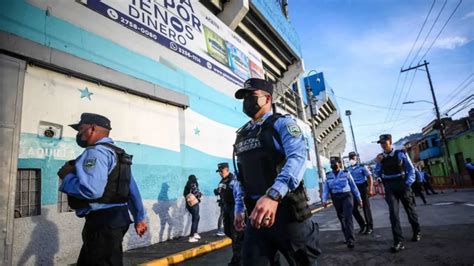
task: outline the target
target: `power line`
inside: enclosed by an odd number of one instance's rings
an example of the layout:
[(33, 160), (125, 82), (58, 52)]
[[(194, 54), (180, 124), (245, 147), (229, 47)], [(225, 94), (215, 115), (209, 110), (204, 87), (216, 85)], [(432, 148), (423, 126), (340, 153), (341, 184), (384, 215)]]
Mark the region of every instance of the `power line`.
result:
[[(395, 107), (397, 111), (398, 109), (398, 107), (397, 107), (399, 104), (401, 96), (403, 93), (405, 89), (405, 85), (408, 77), (408, 73), (407, 75), (406, 73), (403, 81), (402, 86), (399, 93), (398, 94), (397, 99), (394, 104), (394, 108)], [(391, 112), (389, 118), (389, 120), (393, 121), (394, 113), (396, 112)]]
[(456, 7), (451, 14), (445, 23), (442, 27), (440, 31), (431, 44), (425, 53), (419, 61), (418, 64), (422, 61), (431, 49), (441, 34), (448, 23), (459, 7), (462, 2), (462, 0), (459, 0), (459, 2)]
[[(406, 93), (403, 101), (402, 100), (402, 105), (401, 105), (397, 115), (395, 119), (393, 120), (397, 120), (398, 119), (403, 108), (404, 107), (403, 102), (404, 102), (406, 101), (413, 85), (414, 80), (418, 70), (416, 68), (414, 72), (414, 73), (410, 82), (410, 84)], [(391, 129), (392, 129), (394, 125), (392, 125)]]
[(463, 107), (451, 115), (452, 116), (456, 115), (458, 113), (463, 110), (467, 108), (471, 105), (474, 104), (474, 103), (470, 102), (467, 102)]
[(437, 22), (439, 18), (447, 3), (447, 0), (445, 0), (445, 1), (433, 23), (430, 29), (421, 45), (418, 50), (415, 56), (410, 63), (409, 67), (410, 66), (411, 67), (415, 60), (418, 56), (423, 47)]
[(433, 0), (433, 2), (425, 19), (422, 25), (414, 42), (404, 62), (402, 66), (402, 68), (404, 68), (406, 63), (408, 60), (419, 38), (422, 32), (429, 17), (434, 6), (436, 2), (436, 0)]
[(454, 109), (458, 107), (465, 102), (469, 102), (468, 103), (473, 99), (474, 99), (474, 94), (471, 94), (471, 95), (465, 98), (450, 108), (444, 112), (446, 114), (453, 110)]
[[(389, 107), (390, 109), (392, 106), (392, 104), (397, 90), (401, 75), (401, 72), (400, 72), (397, 79), (396, 83), (391, 99)], [(388, 120), (388, 117), (390, 114), (388, 111), (384, 120), (384, 122)]]
[[(448, 100), (444, 103), (443, 104), (442, 109), (450, 103), (454, 101), (462, 98), (470, 92), (471, 91), (467, 90), (467, 94), (463, 94), (462, 97), (461, 94), (464, 90), (469, 88), (469, 84), (470, 86), (474, 80), (474, 78), (464, 85), (465, 86), (459, 87), (459, 88), (453, 95), (452, 94)], [(460, 95), (461, 97), (459, 97)]]
[[(335, 96), (336, 98), (351, 102), (375, 108), (390, 110), (397, 110), (399, 109), (375, 105), (354, 100), (347, 98), (339, 96)], [(425, 109), (405, 109), (405, 111), (420, 111)]]
[[(461, 88), (465, 82), (469, 80), (470, 78), (474, 76), (474, 73), (471, 73), (468, 77), (463, 80), (459, 85), (448, 94), (445, 99), (441, 101), (441, 105), (445, 105), (451, 101), (452, 101), (452, 96), (453, 96), (458, 93), (458, 90), (462, 91), (463, 89), (467, 87), (468, 86), (465, 86), (461, 89)], [(472, 83), (474, 80), (473, 78), (468, 84)]]

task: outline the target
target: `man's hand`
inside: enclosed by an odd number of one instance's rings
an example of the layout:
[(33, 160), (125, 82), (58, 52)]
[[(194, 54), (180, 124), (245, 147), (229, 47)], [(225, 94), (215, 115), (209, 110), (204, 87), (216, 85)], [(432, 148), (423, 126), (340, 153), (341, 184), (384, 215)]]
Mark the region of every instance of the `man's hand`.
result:
[(377, 155), (375, 159), (376, 162), (380, 163), (383, 159), (384, 157), (382, 153), (381, 153)]
[(369, 197), (371, 197), (375, 196), (375, 194), (373, 190), (374, 189), (369, 189), (368, 193)]
[(147, 225), (148, 224), (144, 221), (146, 220), (143, 220), (137, 223), (135, 223), (135, 230), (137, 234), (141, 237), (144, 235), (148, 228)]
[(75, 160), (71, 160), (71, 161), (66, 162), (59, 170), (57, 173), (57, 174), (61, 180), (62, 179), (68, 174), (75, 171)]
[(272, 199), (265, 195), (264, 194), (257, 202), (254, 209), (251, 214), (249, 218), (252, 225), (253, 226), (258, 229), (261, 227), (270, 227), (274, 224), (275, 220), (276, 213), (278, 205), (278, 201)]
[(363, 203), (362, 200), (359, 200), (358, 204), (361, 209), (363, 207)]
[(234, 226), (237, 232), (238, 231), (243, 231), (245, 227), (245, 214), (243, 213), (236, 213), (234, 219)]

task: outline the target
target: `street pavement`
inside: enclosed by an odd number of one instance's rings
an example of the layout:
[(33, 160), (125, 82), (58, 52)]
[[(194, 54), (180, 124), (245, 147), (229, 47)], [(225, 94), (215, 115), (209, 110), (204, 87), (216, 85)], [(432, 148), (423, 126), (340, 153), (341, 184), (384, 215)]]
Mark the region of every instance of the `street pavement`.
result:
[[(340, 229), (340, 225), (333, 207), (325, 209), (315, 214), (312, 218), (320, 224), (320, 242), (323, 253), (319, 260), (319, 265), (433, 265), (474, 265), (474, 189), (463, 189), (456, 192), (447, 189), (443, 194), (427, 196), (428, 204), (424, 205), (418, 197), (416, 209), (418, 213), (422, 232), (422, 240), (418, 242), (410, 242), (412, 232), (405, 213), (402, 206), (400, 212), (400, 217), (404, 236), (408, 239), (404, 242), (406, 249), (399, 253), (393, 254), (389, 252), (389, 247), (393, 244), (387, 205), (381, 196), (377, 196), (371, 200), (375, 231), (371, 236), (357, 235), (355, 250), (349, 250), (343, 243), (343, 235)], [(178, 265), (226, 265), (231, 257), (231, 248), (227, 247), (186, 261)], [(280, 265), (288, 265), (282, 257)], [(356, 225), (356, 233), (359, 227)]]

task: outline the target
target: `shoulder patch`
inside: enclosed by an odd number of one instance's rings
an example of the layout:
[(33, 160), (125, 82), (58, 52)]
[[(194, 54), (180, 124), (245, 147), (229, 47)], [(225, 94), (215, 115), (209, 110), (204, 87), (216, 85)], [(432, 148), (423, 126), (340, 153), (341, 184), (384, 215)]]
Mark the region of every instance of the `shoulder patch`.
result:
[(300, 128), (297, 124), (293, 123), (286, 125), (288, 131), (290, 135), (292, 135), (294, 137), (298, 137), (302, 135), (302, 132)]
[(97, 158), (91, 158), (84, 160), (83, 166), (85, 170), (90, 169), (96, 165)]

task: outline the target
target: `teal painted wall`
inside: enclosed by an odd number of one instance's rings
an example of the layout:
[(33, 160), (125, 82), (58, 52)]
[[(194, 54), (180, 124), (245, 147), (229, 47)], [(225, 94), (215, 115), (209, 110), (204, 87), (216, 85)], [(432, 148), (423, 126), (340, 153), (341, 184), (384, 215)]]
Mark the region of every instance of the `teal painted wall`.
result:
[[(231, 166), (233, 161), (209, 155), (198, 150), (182, 145), (181, 152), (177, 152), (169, 150), (136, 143), (124, 142), (119, 141), (115, 143), (134, 156), (132, 168), (133, 174), (140, 189), (143, 200), (174, 200), (182, 196), (183, 189), (189, 175), (193, 174), (197, 176), (200, 187), (205, 196), (213, 196), (213, 190), (218, 184), (220, 177), (215, 171), (217, 162), (228, 162)], [(41, 169), (41, 185), (42, 189), (41, 198), (41, 204), (44, 205), (56, 204), (58, 197), (58, 183), (57, 170), (67, 161), (55, 159), (53, 154), (48, 154), (42, 159), (19, 159), (18, 168), (30, 168)], [(60, 142), (64, 142), (73, 149), (77, 149), (75, 139), (67, 138), (57, 141), (52, 141), (48, 139), (39, 137), (34, 134), (22, 133), (21, 138), (26, 150), (29, 147), (52, 147), (57, 146)], [(304, 177), (307, 188), (320, 188), (316, 178), (317, 174), (315, 169), (307, 169)], [(163, 186), (167, 186), (166, 193), (163, 192)]]

